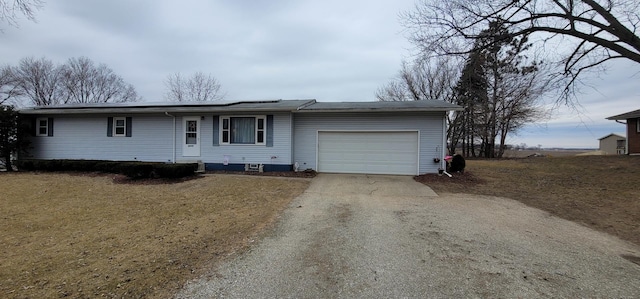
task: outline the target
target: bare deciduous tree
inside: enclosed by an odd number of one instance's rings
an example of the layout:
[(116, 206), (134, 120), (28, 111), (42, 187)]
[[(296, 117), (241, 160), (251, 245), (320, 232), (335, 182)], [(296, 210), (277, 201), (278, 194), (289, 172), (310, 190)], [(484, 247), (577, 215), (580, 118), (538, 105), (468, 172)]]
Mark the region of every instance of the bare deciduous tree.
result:
[(584, 71), (600, 66), (613, 59), (626, 59), (640, 64), (640, 39), (637, 32), (640, 24), (640, 2), (625, 0), (455, 0), (448, 1), (434, 0), (421, 0), (414, 11), (403, 14), (404, 23), (411, 31), (411, 40), (426, 53), (440, 55), (454, 55), (467, 54), (474, 50), (466, 40), (475, 40), (482, 37), (482, 33), (489, 23), (496, 22), (503, 23), (508, 31), (508, 36), (496, 36), (496, 40), (520, 37), (536, 38), (536, 44), (543, 47), (547, 45), (553, 54), (558, 55), (557, 59), (560, 69), (559, 73), (564, 85), (561, 99), (568, 100), (572, 95), (576, 84)]
[[(459, 77), (459, 70), (461, 65), (457, 60), (441, 57), (429, 59), (417, 59), (414, 63), (410, 64), (405, 61), (402, 64), (402, 68), (396, 79), (393, 80), (386, 85), (378, 89), (375, 96), (381, 101), (401, 101), (424, 100), (438, 100), (458, 104), (455, 89), (456, 83)], [(463, 119), (464, 111), (455, 111), (447, 113), (447, 128), (448, 152), (453, 154), (461, 136), (461, 123)]]
[(421, 58), (411, 64), (404, 62), (397, 78), (378, 90), (376, 96), (380, 101), (440, 100), (464, 106), (465, 110), (450, 112), (447, 116), (447, 130), (448, 152), (453, 155), (460, 144), (464, 154), (468, 156), (481, 155), (488, 158), (501, 157), (504, 151), (507, 135), (515, 133), (525, 124), (537, 121), (545, 117), (545, 111), (539, 100), (550, 88), (550, 78), (542, 63), (531, 59), (522, 54), (530, 45), (526, 38), (507, 38), (496, 41), (491, 33), (498, 31), (507, 33), (502, 24), (496, 23), (489, 29), (485, 29), (482, 39), (475, 40), (474, 51), (467, 55), (464, 65), (451, 57), (441, 56)]
[(14, 75), (10, 66), (5, 66), (0, 69), (0, 105), (12, 104), (12, 100), (21, 95), (21, 93), (17, 83), (18, 81)]
[(226, 96), (221, 91), (221, 85), (216, 78), (211, 75), (206, 75), (201, 72), (197, 72), (190, 77), (186, 79), (181, 76), (179, 72), (168, 76), (165, 82), (167, 90), (165, 94), (165, 98), (170, 101), (182, 102), (191, 101), (208, 101), (221, 100)]
[(54, 105), (60, 103), (59, 94), (60, 96), (60, 67), (55, 66), (53, 62), (43, 57), (38, 60), (32, 57), (22, 58), (17, 67), (12, 69), (13, 74), (16, 78), (18, 88), (22, 95), (27, 98), (31, 105), (38, 106)]
[(28, 19), (28, 20), (35, 21), (35, 11), (41, 8), (44, 2), (41, 0), (0, 0), (0, 20), (1, 20), (12, 26), (18, 26), (18, 20), (20, 15), (22, 15)]
[(376, 96), (380, 101), (400, 101), (423, 100), (439, 100), (451, 102), (453, 94), (453, 88), (459, 67), (456, 61), (451, 59), (418, 59), (412, 63), (403, 62), (401, 70), (397, 78), (386, 85), (378, 89)]
[(57, 66), (51, 61), (45, 58), (36, 59), (32, 57), (28, 57), (21, 60), (18, 66), (11, 69), (11, 73), (14, 77), (17, 91), (30, 105), (39, 106), (74, 103), (83, 103), (130, 102), (140, 100), (133, 86), (124, 82), (125, 81), (104, 64), (97, 66), (87, 57), (72, 58), (65, 64)]
[(63, 103), (103, 103), (112, 102), (116, 103), (137, 101), (138, 97), (134, 87), (130, 84), (125, 83), (123, 79), (114, 73), (112, 69), (103, 64), (97, 66), (88, 57), (70, 58), (67, 63), (61, 66), (60, 93), (60, 98)]

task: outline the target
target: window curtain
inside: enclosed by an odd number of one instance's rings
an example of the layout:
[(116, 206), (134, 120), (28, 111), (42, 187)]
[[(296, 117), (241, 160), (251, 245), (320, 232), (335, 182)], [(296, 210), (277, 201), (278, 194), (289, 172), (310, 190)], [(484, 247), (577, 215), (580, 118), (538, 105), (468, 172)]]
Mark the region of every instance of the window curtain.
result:
[(248, 144), (255, 144), (255, 118), (251, 117), (236, 117), (231, 119), (231, 143)]

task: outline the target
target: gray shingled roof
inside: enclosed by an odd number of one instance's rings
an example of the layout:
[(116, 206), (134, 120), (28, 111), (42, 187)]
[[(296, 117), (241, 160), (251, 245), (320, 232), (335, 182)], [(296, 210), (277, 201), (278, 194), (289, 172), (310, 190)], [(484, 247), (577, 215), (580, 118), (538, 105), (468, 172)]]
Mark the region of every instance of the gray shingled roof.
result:
[(605, 119), (612, 120), (624, 120), (632, 118), (640, 118), (640, 109), (638, 110), (637, 110), (614, 116), (608, 117)]
[(166, 112), (170, 113), (211, 112), (238, 112), (245, 111), (266, 112), (293, 111), (306, 104), (315, 102), (315, 100), (310, 99), (306, 100), (278, 100), (225, 102), (221, 101), (200, 103), (188, 102), (190, 103), (174, 103), (170, 102), (162, 103), (150, 103), (146, 102), (130, 103), (111, 103), (89, 104), (81, 104), (33, 107), (20, 110), (21, 114), (91, 114), (114, 113), (162, 113)]
[(318, 112), (324, 111), (329, 112), (335, 111), (346, 112), (355, 112), (398, 111), (441, 111), (462, 110), (462, 107), (449, 103), (441, 101), (423, 100), (419, 101), (414, 101), (366, 102), (317, 102), (302, 109), (299, 111)]
[(277, 100), (255, 101), (188, 103), (150, 103), (146, 102), (130, 103), (75, 104), (69, 105), (45, 106), (33, 107), (20, 110), (21, 114), (99, 114), (122, 113), (198, 113), (237, 112), (355, 112), (383, 112), (406, 111), (440, 111), (463, 110), (460, 106), (440, 101), (417, 101), (395, 102), (317, 102), (311, 99), (305, 100)]

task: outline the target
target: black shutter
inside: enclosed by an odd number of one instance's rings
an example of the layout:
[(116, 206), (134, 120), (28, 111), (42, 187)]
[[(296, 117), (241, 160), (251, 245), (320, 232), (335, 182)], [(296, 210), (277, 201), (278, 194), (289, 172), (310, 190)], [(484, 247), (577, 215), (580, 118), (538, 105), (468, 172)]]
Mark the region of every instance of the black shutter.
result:
[(132, 117), (126, 117), (126, 137), (132, 137)]
[(269, 147), (273, 147), (273, 124), (274, 122), (273, 115), (267, 115), (266, 118), (266, 146)]
[(214, 115), (213, 118), (213, 146), (219, 146), (219, 135), (220, 137), (219, 130), (219, 117), (218, 115)]
[(37, 118), (32, 118), (31, 120), (30, 118), (30, 123), (31, 127), (29, 131), (31, 136), (37, 136), (38, 134), (38, 129), (39, 131), (38, 125)]
[(112, 137), (113, 135), (113, 117), (108, 117), (107, 130), (107, 137)]
[(53, 130), (54, 120), (53, 118), (49, 118), (47, 119), (48, 123), (48, 136), (53, 136), (54, 132)]

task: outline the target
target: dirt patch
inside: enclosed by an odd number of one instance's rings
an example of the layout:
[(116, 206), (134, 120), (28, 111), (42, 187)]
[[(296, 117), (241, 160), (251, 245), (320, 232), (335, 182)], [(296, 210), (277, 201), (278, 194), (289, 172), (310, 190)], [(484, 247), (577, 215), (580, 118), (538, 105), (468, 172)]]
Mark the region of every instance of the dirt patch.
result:
[(640, 195), (637, 191), (640, 180), (640, 156), (582, 156), (578, 157), (536, 157), (520, 159), (496, 160), (467, 160), (467, 168), (464, 175), (456, 175), (452, 178), (429, 175), (417, 176), (416, 180), (426, 184), (439, 193), (464, 193), (490, 195), (511, 198), (563, 218), (580, 223), (598, 230), (606, 232), (640, 245)]
[(237, 252), (241, 252), (256, 239), (259, 233), (272, 224), (285, 207), (308, 187), (309, 180), (256, 177), (210, 175), (183, 181), (156, 181), (142, 180), (121, 185), (112, 175), (35, 173), (2, 173), (3, 191), (0, 204), (3, 213), (0, 217), (2, 252), (0, 256), (0, 298), (52, 298), (61, 297), (84, 298), (93, 297), (168, 298), (188, 280), (202, 275), (214, 264)]

